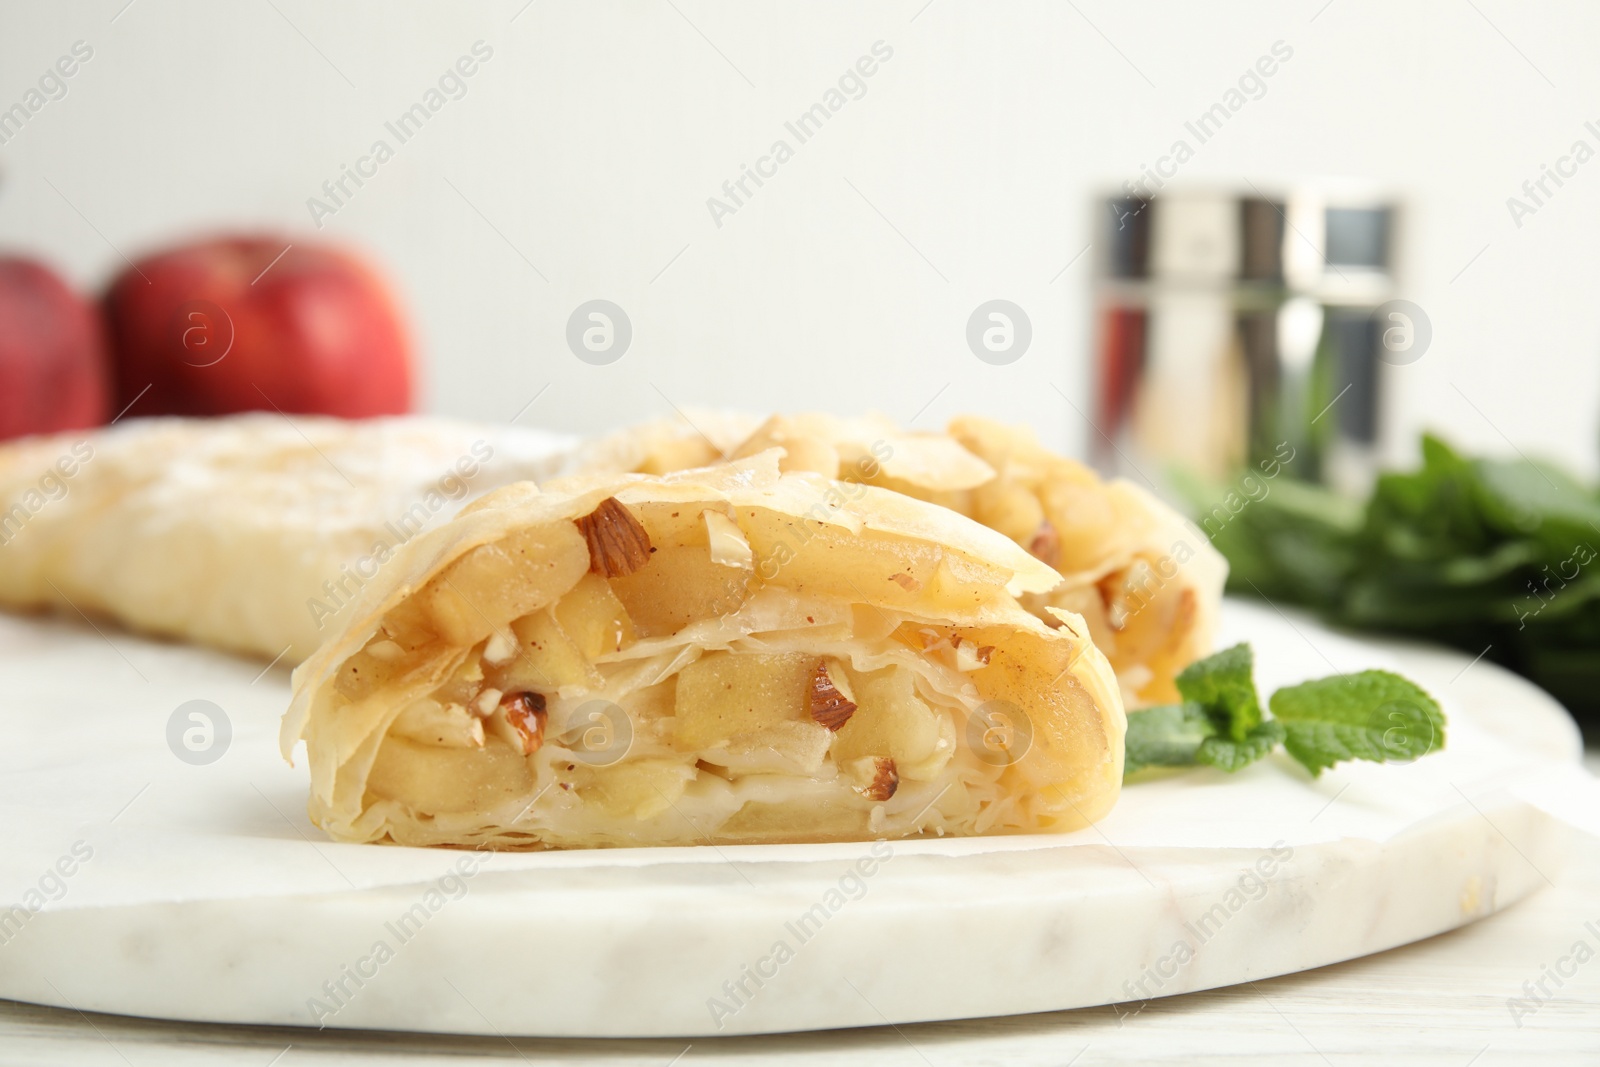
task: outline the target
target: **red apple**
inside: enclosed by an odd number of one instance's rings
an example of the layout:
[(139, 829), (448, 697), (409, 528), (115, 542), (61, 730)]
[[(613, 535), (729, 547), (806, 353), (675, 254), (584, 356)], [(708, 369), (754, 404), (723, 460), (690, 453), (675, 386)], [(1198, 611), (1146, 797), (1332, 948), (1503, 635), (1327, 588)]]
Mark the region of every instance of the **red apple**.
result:
[(0, 439), (32, 434), (79, 429), (98, 425), (106, 418), (110, 392), (103, 334), (96, 309), (45, 266), (20, 258), (0, 258)]
[(117, 276), (105, 300), (114, 361), (119, 408), (132, 403), (131, 414), (216, 415), (252, 410), (323, 414), (351, 418), (406, 413), (413, 401), (413, 365), (409, 337), (387, 287), (367, 264), (343, 250), (279, 237), (237, 237), (196, 243), (147, 257)]

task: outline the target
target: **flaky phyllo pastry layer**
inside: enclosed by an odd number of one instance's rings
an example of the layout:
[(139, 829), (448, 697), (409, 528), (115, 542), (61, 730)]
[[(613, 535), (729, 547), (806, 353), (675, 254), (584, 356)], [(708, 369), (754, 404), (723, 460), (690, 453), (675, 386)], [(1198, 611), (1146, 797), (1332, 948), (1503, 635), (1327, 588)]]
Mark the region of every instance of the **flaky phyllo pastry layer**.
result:
[(1129, 707), (1176, 700), (1175, 676), (1185, 665), (1210, 652), (1227, 565), (1202, 533), (1150, 493), (1124, 480), (1104, 481), (1088, 468), (1044, 449), (1030, 431), (970, 416), (953, 419), (945, 433), (910, 432), (881, 417), (846, 419), (820, 414), (778, 415), (762, 423), (723, 414), (695, 412), (692, 425), (682, 421), (647, 423), (595, 443), (580, 452), (573, 469), (663, 472), (778, 447), (785, 450), (781, 468), (882, 487), (948, 507), (1008, 536), (1063, 576), (1051, 589), (1029, 591), (1022, 603), (1048, 625), (1057, 625), (1055, 611), (1061, 608), (1084, 617), (1095, 642), (1111, 661)]
[(296, 664), (341, 624), (356, 596), (399, 546), (455, 514), (467, 500), (510, 482), (543, 477), (553, 470), (565, 441), (536, 431), (412, 417), (351, 421), (265, 413), (210, 419), (140, 419), (102, 430), (30, 438), (0, 445), (0, 606), (111, 616), (132, 628)]
[(664, 476), (608, 475), (500, 490), (403, 548), (359, 604), (353, 621), (295, 673), (295, 696), (281, 735), (286, 756), (303, 737), (312, 773), (311, 817), (340, 840), (512, 848), (798, 841), (1071, 830), (1103, 816), (1120, 790), (1125, 720), (1114, 677), (1079, 616), (1057, 611), (1048, 626), (1018, 602), (1056, 587), (1059, 576), (1012, 541), (956, 513), (892, 492), (806, 473), (780, 474), (775, 449), (717, 467)]

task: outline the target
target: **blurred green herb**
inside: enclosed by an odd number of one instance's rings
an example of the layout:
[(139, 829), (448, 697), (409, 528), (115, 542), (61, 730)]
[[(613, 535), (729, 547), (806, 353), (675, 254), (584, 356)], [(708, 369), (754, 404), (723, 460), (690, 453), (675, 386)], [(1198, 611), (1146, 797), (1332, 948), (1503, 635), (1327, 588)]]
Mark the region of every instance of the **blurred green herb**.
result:
[(1382, 474), (1368, 502), (1352, 501), (1323, 489), (1283, 479), (1222, 523), (1203, 521), (1217, 494), (1188, 487), (1206, 532), (1231, 563), (1229, 591), (1307, 606), (1335, 624), (1433, 639), (1500, 663), (1531, 678), (1583, 718), (1600, 718), (1600, 495), (1557, 467), (1525, 460), (1474, 459), (1459, 454), (1438, 438), (1425, 436), (1420, 470)]
[(1315, 775), (1341, 761), (1359, 759), (1380, 762), (1407, 762), (1444, 747), (1445, 719), (1437, 703), (1419, 686), (1393, 673), (1372, 670), (1314, 680), (1276, 691), (1270, 700), (1271, 720), (1264, 717), (1253, 678), (1253, 654), (1248, 644), (1239, 644), (1189, 666), (1176, 680), (1183, 703), (1129, 712), (1125, 749), (1125, 776), (1153, 766), (1171, 767), (1204, 764), (1232, 773), (1260, 759), (1282, 744), (1287, 753)]

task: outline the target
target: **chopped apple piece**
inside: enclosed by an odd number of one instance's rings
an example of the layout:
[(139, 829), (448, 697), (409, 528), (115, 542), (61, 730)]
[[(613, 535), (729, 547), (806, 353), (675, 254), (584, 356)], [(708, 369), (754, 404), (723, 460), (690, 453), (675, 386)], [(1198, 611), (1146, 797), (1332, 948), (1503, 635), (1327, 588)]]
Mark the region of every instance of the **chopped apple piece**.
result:
[(938, 715), (939, 736), (932, 753), (921, 761), (903, 763), (897, 767), (899, 777), (904, 780), (925, 781), (934, 779), (943, 771), (955, 754), (956, 746), (956, 727), (950, 715)]
[(658, 549), (694, 545), (704, 548), (707, 544), (707, 533), (702, 514), (709, 505), (701, 503), (667, 502), (651, 501), (628, 506), (645, 528), (652, 545)]
[(660, 442), (638, 466), (637, 470), (642, 473), (659, 475), (707, 465), (723, 460), (724, 456), (704, 438), (697, 436), (686, 436), (676, 439)]
[(457, 646), (471, 646), (507, 622), (550, 603), (573, 586), (590, 567), (588, 544), (573, 523), (555, 523), (518, 532), (500, 541), (471, 549), (432, 579), (418, 594), (432, 628), (446, 641)]
[[(1073, 780), (1102, 772), (1095, 753), (1103, 751), (1107, 727), (1093, 693), (1070, 672), (1076, 656), (1070, 646), (1041, 642), (1002, 644), (999, 632), (969, 631), (972, 640), (998, 644), (987, 666), (971, 674), (983, 701), (1007, 701), (1024, 717), (1020, 727), (1029, 731), (1024, 756), (1007, 771), (1067, 784), (1062, 789), (1077, 788)], [(1068, 617), (1062, 625), (1081, 633), (1081, 623)]]
[(916, 693), (911, 670), (891, 667), (874, 672), (854, 674), (853, 680), (857, 710), (837, 733), (833, 750), (835, 760), (841, 764), (868, 757), (890, 757), (901, 764), (916, 765), (936, 754), (940, 739), (939, 718)]
[(853, 463), (846, 463), (845, 480), (856, 481), (930, 502), (968, 515), (972, 508), (972, 489), (954, 489), (944, 490), (934, 489), (917, 481), (890, 476), (881, 467), (865, 459), (863, 453), (863, 458), (859, 458)]
[(916, 593), (891, 577), (899, 573), (919, 588), (931, 578), (942, 554), (939, 548), (928, 544), (853, 533), (845, 527), (756, 509), (746, 509), (739, 513), (762, 579), (800, 592), (861, 602), (907, 605), (916, 600)]
[(410, 664), (403, 660), (388, 659), (373, 653), (373, 646), (385, 642), (379, 641), (352, 656), (340, 668), (336, 682), (337, 690), (352, 701), (359, 701), (370, 694), (393, 684), (405, 673)]
[(828, 479), (839, 479), (841, 470), (841, 451), (822, 436), (808, 432), (804, 428), (792, 425), (782, 416), (775, 416), (749, 437), (738, 448), (734, 458), (749, 457), (771, 448), (783, 448), (785, 455), (779, 460), (779, 469), (784, 472), (806, 471), (819, 474)]
[(449, 675), (432, 694), (434, 698), (445, 704), (471, 705), (483, 687), (484, 675), (481, 658), (477, 655), (468, 655)]
[(1127, 545), (1142, 534), (1149, 520), (1142, 518), (1149, 510), (1126, 499), (1126, 492), (1115, 485), (1102, 485), (1091, 471), (1074, 471), (1070, 479), (1065, 476), (1054, 478), (1040, 487), (1040, 500), (1051, 526), (1050, 540), (1060, 559), (1073, 561), (1074, 569), (1095, 569), (1115, 547)]
[(1042, 521), (1032, 537), (1023, 542), (1031, 554), (1051, 567), (1059, 567), (1061, 559), (1061, 540), (1059, 532), (1054, 524), (1047, 519)]
[(1086, 624), (1094, 645), (1099, 648), (1116, 664), (1118, 641), (1116, 632), (1112, 629), (1107, 606), (1097, 584), (1056, 590), (1046, 599), (1042, 597), (1031, 597), (1025, 603), (1029, 610), (1037, 612), (1053, 626), (1060, 625), (1045, 614), (1045, 605), (1075, 613), (1081, 617)]
[(753, 554), (749, 543), (736, 523), (724, 513), (710, 509), (702, 513), (706, 525), (710, 558), (719, 565), (748, 570), (753, 567)]
[(611, 579), (611, 586), (626, 609), (639, 636), (648, 637), (674, 634), (691, 623), (735, 611), (750, 595), (750, 573), (713, 563), (705, 546), (660, 547), (648, 564), (631, 574)]
[(625, 710), (637, 728), (646, 729), (665, 723), (668, 729), (675, 710), (676, 677), (670, 675), (667, 679), (654, 685), (637, 690), (627, 699)]
[(928, 593), (936, 603), (952, 607), (959, 605), (969, 608), (1005, 596), (1004, 587), (1010, 576), (1010, 572), (974, 561), (961, 555), (952, 553), (944, 556), (934, 574), (934, 580)]
[(429, 644), (440, 640), (425, 601), (419, 596), (406, 599), (384, 615), (379, 633), (386, 639), (394, 641), (408, 652), (413, 652)]
[(510, 625), (521, 649), (510, 665), (499, 670), (493, 678), (496, 687), (506, 692), (534, 691), (549, 692), (566, 687), (584, 688), (600, 685), (600, 676), (548, 609), (518, 619)]
[(402, 659), (406, 654), (406, 649), (394, 640), (386, 639), (372, 641), (366, 648), (367, 653), (380, 661), (391, 662)]
[(485, 734), (482, 721), (461, 704), (445, 704), (429, 697), (413, 701), (403, 709), (390, 727), (390, 734), (426, 745), (459, 748), (482, 748), (485, 742)]
[(935, 611), (984, 603), (1001, 594), (1010, 573), (934, 545), (865, 532), (855, 534), (843, 526), (746, 507), (738, 515), (754, 553), (757, 573), (762, 580), (801, 593), (899, 609), (924, 608)]
[(775, 443), (785, 449), (785, 456), (780, 461), (780, 470), (785, 472), (800, 471), (810, 471), (831, 479), (839, 477), (842, 464), (840, 453), (833, 445), (819, 438), (799, 436)]
[(448, 748), (419, 744), (391, 733), (380, 745), (366, 788), (373, 795), (407, 804), (415, 810), (432, 814), (489, 810), (516, 797), (533, 794), (534, 781), (525, 758), (512, 747), (491, 736), (481, 748)]
[(768, 725), (788, 721), (809, 721), (808, 708), (813, 675), (818, 662), (817, 657), (798, 653), (774, 654), (710, 652), (680, 672), (676, 691), (674, 744), (681, 750), (698, 751), (730, 740), (737, 735), (756, 732)]
[(634, 640), (634, 628), (626, 610), (607, 581), (596, 574), (589, 574), (559, 600), (555, 608), (555, 617), (582, 655), (592, 660), (606, 653), (620, 651)]
[[(1134, 665), (1143, 665), (1158, 678), (1171, 678), (1184, 666), (1185, 636), (1191, 633), (1199, 607), (1194, 588), (1163, 580), (1156, 563), (1140, 555), (1124, 570), (1116, 572), (1097, 583), (1100, 601), (1104, 606), (1104, 617), (1114, 632), (1114, 639), (1102, 647), (1115, 669), (1125, 672)], [(1140, 687), (1144, 699), (1176, 700), (1175, 688), (1169, 683)]]
[(1031, 489), (1012, 480), (997, 478), (973, 490), (974, 518), (1026, 546), (1032, 541), (1045, 521), (1045, 514), (1037, 496)]
[(858, 604), (852, 606), (852, 631), (856, 638), (865, 642), (874, 643), (887, 637), (898, 628), (897, 617), (880, 607), (868, 605)]
[(699, 751), (699, 758), (705, 763), (721, 768), (733, 776), (764, 773), (794, 774), (816, 776), (822, 773), (831, 741), (831, 731), (815, 723), (784, 721), (771, 724), (756, 732), (738, 735), (727, 743)]
[(594, 773), (591, 779), (577, 788), (581, 798), (596, 804), (606, 813), (613, 816), (632, 815), (641, 820), (653, 817), (669, 809), (684, 792), (688, 782), (694, 778), (696, 769), (692, 762), (679, 759), (651, 758), (622, 763)]

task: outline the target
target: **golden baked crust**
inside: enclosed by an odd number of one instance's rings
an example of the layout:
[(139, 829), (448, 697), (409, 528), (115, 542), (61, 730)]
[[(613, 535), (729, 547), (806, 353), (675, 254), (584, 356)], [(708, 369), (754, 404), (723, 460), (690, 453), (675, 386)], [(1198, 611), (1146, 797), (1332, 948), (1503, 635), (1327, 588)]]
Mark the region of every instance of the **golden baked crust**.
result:
[(570, 445), (569, 440), (511, 427), (483, 427), (428, 418), (399, 418), (352, 422), (323, 418), (254, 414), (222, 418), (133, 420), (110, 429), (25, 439), (0, 446), (0, 606), (22, 610), (52, 609), (111, 617), (132, 628), (295, 664), (310, 654), (398, 545), (453, 515), (467, 501), (499, 485), (547, 475)]

